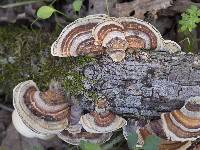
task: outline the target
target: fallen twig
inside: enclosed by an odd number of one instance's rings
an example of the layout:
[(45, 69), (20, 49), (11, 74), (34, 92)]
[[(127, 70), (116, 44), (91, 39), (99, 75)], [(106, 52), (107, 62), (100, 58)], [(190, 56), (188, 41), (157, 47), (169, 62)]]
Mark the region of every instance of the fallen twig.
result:
[(0, 104), (0, 108), (7, 111), (12, 112), (15, 110), (2, 104)]

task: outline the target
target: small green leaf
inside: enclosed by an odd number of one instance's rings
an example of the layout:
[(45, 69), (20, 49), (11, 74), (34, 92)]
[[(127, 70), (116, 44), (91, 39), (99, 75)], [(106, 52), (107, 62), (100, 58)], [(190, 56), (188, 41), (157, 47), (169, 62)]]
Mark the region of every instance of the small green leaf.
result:
[(101, 147), (99, 145), (87, 142), (83, 141), (81, 141), (79, 147), (80, 145), (81, 150), (101, 150)]
[(144, 143), (144, 148), (143, 146), (144, 150), (159, 150), (159, 145), (161, 141), (162, 140), (158, 137), (154, 135), (149, 135), (151, 136), (148, 136)]
[(192, 5), (187, 11), (188, 13), (193, 14), (194, 14), (198, 11), (198, 7), (194, 5)]
[(74, 0), (73, 4), (73, 8), (75, 12), (76, 11), (79, 12), (82, 6), (83, 2), (83, 0)]
[(181, 30), (179, 31), (184, 32), (189, 32), (187, 31), (191, 32), (196, 28), (198, 23), (200, 23), (200, 10), (197, 6), (193, 5), (191, 7), (186, 10), (186, 12), (181, 15), (182, 17), (182, 18), (179, 22), (180, 26), (181, 24)]
[(42, 19), (46, 19), (52, 16), (53, 13), (57, 11), (57, 10), (49, 6), (43, 6), (39, 8), (37, 12), (37, 16)]
[(138, 136), (136, 132), (135, 132), (128, 134), (128, 139), (127, 137), (128, 141), (127, 139), (129, 149), (134, 149), (136, 145), (138, 140)]

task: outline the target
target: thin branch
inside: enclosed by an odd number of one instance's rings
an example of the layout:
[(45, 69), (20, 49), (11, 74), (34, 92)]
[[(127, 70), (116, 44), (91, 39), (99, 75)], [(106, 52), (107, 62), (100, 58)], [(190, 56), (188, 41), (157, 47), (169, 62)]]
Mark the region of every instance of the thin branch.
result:
[(180, 44), (186, 40), (187, 40), (187, 41), (190, 45), (190, 39), (188, 37), (178, 42)]
[(106, 3), (107, 15), (110, 16), (109, 7), (108, 0), (104, 0), (106, 1)]
[(55, 0), (53, 0), (50, 5), (51, 6), (57, 1)]
[(36, 0), (32, 0), (34, 1), (30, 1), (20, 2), (15, 3), (4, 5), (0, 5), (0, 8), (11, 8), (25, 5), (36, 3), (44, 3), (42, 1)]
[(33, 31), (33, 24), (34, 24), (39, 20), (38, 16), (31, 24), (31, 28)]
[(0, 108), (7, 111), (12, 112), (15, 110), (2, 104), (0, 104)]

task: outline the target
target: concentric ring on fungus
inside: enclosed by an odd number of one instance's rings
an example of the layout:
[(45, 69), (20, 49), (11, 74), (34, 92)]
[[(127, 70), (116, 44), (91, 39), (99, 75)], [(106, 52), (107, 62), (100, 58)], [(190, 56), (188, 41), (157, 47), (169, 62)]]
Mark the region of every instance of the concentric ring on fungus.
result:
[[(58, 91), (54, 91), (48, 90), (48, 91), (44, 93), (39, 91), (39, 90), (36, 85), (32, 80), (27, 80), (29, 81), (22, 82), (17, 85), (14, 89), (13, 92), (13, 103), (15, 110), (15, 112), (19, 118), (17, 119), (22, 121), (21, 122), (15, 124), (20, 126), (20, 124), (27, 127), (27, 130), (32, 130), (36, 135), (32, 134), (33, 138), (38, 136), (38, 134), (45, 135), (49, 135), (56, 134), (66, 128), (68, 124), (68, 119), (70, 111), (66, 100), (62, 93), (59, 95)], [(52, 96), (48, 96), (48, 92), (50, 95)], [(52, 101), (52, 98), (56, 98), (54, 99)], [(51, 99), (46, 99), (46, 98), (50, 98)], [(17, 129), (20, 127), (16, 127)], [(15, 121), (17, 120), (16, 118)]]
[(51, 48), (51, 52), (53, 56), (65, 57), (72, 56), (84, 55), (89, 54), (94, 52), (94, 56), (96, 54), (102, 54), (104, 50), (101, 46), (94, 45), (94, 39), (92, 36), (92, 29), (99, 23), (109, 19), (107, 15), (91, 15), (84, 18), (80, 18), (66, 26), (61, 33), (58, 38), (53, 44)]
[(58, 134), (58, 136), (59, 138), (68, 143), (74, 145), (79, 145), (81, 141), (86, 141), (92, 143), (98, 144), (102, 144), (106, 142), (111, 139), (112, 133), (91, 133), (84, 131), (80, 132), (82, 133), (72, 134), (70, 133), (66, 130), (65, 130)]
[[(162, 113), (161, 115), (161, 119), (153, 121), (151, 121), (142, 127), (137, 124), (134, 121), (131, 125), (128, 121), (128, 127), (123, 128), (124, 135), (127, 136), (126, 132), (127, 133), (132, 131), (126, 131), (127, 129), (131, 129), (136, 130), (137, 133), (139, 138), (138, 142), (141, 146), (142, 145), (144, 144), (144, 140), (150, 135), (155, 135), (161, 138), (162, 140), (161, 139), (160, 149), (163, 150), (186, 149), (191, 146), (192, 142), (193, 141), (197, 140), (200, 136), (200, 114), (199, 110), (200, 106), (200, 96), (195, 96), (197, 97), (192, 97), (187, 100), (185, 104), (181, 109), (172, 111), (173, 112), (166, 113)], [(130, 126), (135, 126), (134, 128), (129, 127)]]
[(111, 57), (113, 61), (118, 62), (122, 61), (125, 57), (127, 48), (139, 50), (145, 49), (150, 50), (154, 50), (163, 51), (163, 50), (171, 52), (176, 52), (181, 50), (180, 46), (176, 43), (172, 41), (163, 39), (159, 31), (155, 27), (148, 23), (142, 20), (131, 17), (123, 17), (119, 18), (109, 17), (106, 15), (92, 15), (84, 18), (80, 18), (66, 26), (61, 33), (58, 38), (53, 44), (51, 48), (51, 52), (53, 56), (66, 57), (71, 56), (75, 57), (81, 55), (93, 55), (91, 56), (100, 55), (106, 52)]
[[(121, 117), (120, 117), (112, 112), (111, 113), (108, 109), (108, 106), (105, 99), (99, 99), (97, 103), (95, 109), (96, 110), (92, 112), (84, 115), (80, 117), (80, 123), (87, 132), (94, 133), (107, 133), (112, 132), (120, 128), (121, 128), (126, 125), (126, 120)], [(101, 107), (98, 107), (99, 106)]]

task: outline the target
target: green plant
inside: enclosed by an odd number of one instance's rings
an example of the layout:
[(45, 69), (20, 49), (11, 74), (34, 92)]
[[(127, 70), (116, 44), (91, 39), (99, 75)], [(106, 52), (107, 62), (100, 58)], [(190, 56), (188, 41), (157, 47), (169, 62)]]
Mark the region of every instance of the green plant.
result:
[(186, 12), (181, 15), (182, 17), (180, 21), (179, 20), (180, 28), (180, 32), (184, 33), (185, 37), (186, 37), (183, 41), (184, 41), (186, 38), (188, 42), (188, 46), (187, 49), (191, 52), (193, 52), (195, 48), (195, 45), (197, 45), (197, 39), (193, 32), (196, 28), (198, 23), (200, 23), (200, 10), (197, 6), (193, 5), (191, 7), (186, 10)]
[(154, 135), (150, 135), (149, 138), (148, 136), (144, 143), (144, 147), (143, 145), (144, 150), (159, 150), (159, 145), (161, 141), (162, 140), (158, 137)]
[(43, 6), (39, 8), (37, 12), (37, 16), (42, 19), (46, 19), (50, 17), (51, 17), (54, 12), (60, 12), (58, 11), (52, 7), (48, 6)]
[(73, 7), (74, 11), (79, 12), (80, 12), (80, 10), (83, 4), (83, 0), (74, 0), (73, 3)]
[[(67, 19), (70, 21), (73, 21), (77, 18), (70, 18), (64, 13), (60, 11), (53, 7), (53, 4), (57, 1), (55, 0), (54, 0), (50, 3), (52, 4), (42, 6), (38, 9), (37, 13), (37, 17), (35, 21), (31, 24), (33, 24), (39, 19), (44, 19), (42, 20), (50, 18), (55, 12), (55, 14), (57, 13), (62, 15)], [(80, 12), (81, 6), (82, 8), (83, 0), (74, 0), (73, 3), (73, 7), (74, 11), (79, 12)], [(57, 21), (58, 25), (61, 25), (58, 23)]]
[(130, 133), (128, 136), (127, 140), (129, 149), (135, 149), (136, 147), (137, 142), (138, 140), (138, 136), (136, 132), (134, 133)]
[(45, 149), (41, 146), (34, 146), (32, 150), (43, 150)]
[(101, 148), (98, 144), (88, 143), (90, 142), (81, 141), (79, 147), (80, 145), (81, 150), (101, 150)]
[[(56, 0), (54, 0), (50, 5), (46, 6), (42, 6), (38, 9), (37, 13), (37, 17), (41, 19), (47, 19), (52, 16), (53, 13), (57, 13), (61, 14), (66, 17), (67, 17), (66, 14), (56, 9), (52, 6), (53, 4), (53, 2), (54, 4)], [(74, 0), (73, 3), (73, 7), (74, 11), (79, 12), (80, 12), (81, 6), (82, 8), (83, 0)]]
[(138, 140), (138, 136), (136, 132), (132, 132), (134, 133), (130, 133), (128, 136), (128, 142), (127, 140), (129, 148), (129, 149), (134, 150), (157, 150), (159, 149), (160, 139), (160, 138), (154, 135), (152, 135), (148, 136), (146, 140), (145, 139), (144, 144), (142, 148), (137, 148), (136, 145)]
[(200, 9), (196, 6), (192, 5), (191, 7), (186, 10), (186, 12), (181, 15), (182, 17), (182, 18), (179, 22), (179, 23), (181, 26), (180, 31), (183, 32), (191, 32), (196, 28), (198, 23), (200, 23)]
[[(50, 18), (55, 12), (55, 14), (57, 13), (62, 15), (67, 19), (70, 21), (72, 21), (78, 18), (69, 18), (64, 12), (60, 11), (57, 9), (53, 7), (53, 5), (57, 0), (27, 0), (26, 1), (22, 1), (18, 2), (5, 5), (0, 5), (0, 8), (9, 8), (21, 6), (35, 3), (41, 3), (44, 5), (40, 7), (37, 11), (37, 16), (36, 20), (31, 24), (33, 24), (37, 21), (39, 20), (37, 19), (44, 19), (42, 20)], [(83, 1), (85, 0), (74, 0), (72, 6), (73, 4), (73, 9), (74, 11), (79, 13), (81, 8), (83, 4)], [(49, 5), (45, 5), (46, 3), (50, 3)]]
[[(135, 132), (128, 134), (127, 144), (128, 142), (128, 148), (131, 150), (157, 150), (159, 149), (159, 145), (161, 141), (162, 140), (158, 137), (154, 135), (150, 135), (144, 142), (144, 144), (142, 148), (140, 148), (136, 147), (138, 139), (138, 136), (136, 132)], [(80, 145), (78, 146), (82, 149), (80, 150), (106, 150), (117, 149), (113, 147), (115, 146), (114, 145), (120, 142), (122, 142), (123, 136), (121, 135), (119, 135), (110, 142), (101, 146), (96, 144), (88, 143), (90, 142), (81, 141)]]

